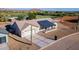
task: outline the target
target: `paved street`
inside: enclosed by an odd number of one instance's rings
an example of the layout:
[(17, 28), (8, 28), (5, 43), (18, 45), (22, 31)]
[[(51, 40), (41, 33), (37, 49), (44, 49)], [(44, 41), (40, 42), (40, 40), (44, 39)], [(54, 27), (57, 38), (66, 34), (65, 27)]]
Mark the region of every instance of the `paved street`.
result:
[(52, 43), (46, 47), (44, 47), (41, 49), (48, 50), (79, 50), (79, 31), (78, 33), (72, 34), (63, 38), (60, 39), (54, 43)]

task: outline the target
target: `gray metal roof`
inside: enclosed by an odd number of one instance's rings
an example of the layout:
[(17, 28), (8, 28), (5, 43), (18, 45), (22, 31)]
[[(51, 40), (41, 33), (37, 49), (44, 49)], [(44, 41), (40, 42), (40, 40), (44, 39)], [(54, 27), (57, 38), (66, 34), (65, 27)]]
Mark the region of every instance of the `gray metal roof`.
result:
[(0, 33), (4, 34), (8, 34), (8, 31), (4, 29), (0, 28)]

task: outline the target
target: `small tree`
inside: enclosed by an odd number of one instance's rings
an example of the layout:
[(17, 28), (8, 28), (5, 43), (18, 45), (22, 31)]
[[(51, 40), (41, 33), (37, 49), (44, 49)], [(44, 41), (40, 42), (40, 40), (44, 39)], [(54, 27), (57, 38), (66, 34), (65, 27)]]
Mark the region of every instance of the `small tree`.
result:
[(36, 18), (36, 13), (28, 13), (28, 19), (31, 19), (29, 20), (34, 19)]
[(18, 16), (17, 20), (22, 20), (24, 17), (24, 15), (18, 15), (17, 18)]

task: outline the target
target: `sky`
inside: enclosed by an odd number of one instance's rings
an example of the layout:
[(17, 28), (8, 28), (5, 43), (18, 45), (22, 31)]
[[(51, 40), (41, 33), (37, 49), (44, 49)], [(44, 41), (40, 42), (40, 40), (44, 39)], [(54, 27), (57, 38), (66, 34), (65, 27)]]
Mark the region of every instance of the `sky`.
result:
[(76, 0), (72, 0), (72, 3), (71, 0), (60, 0), (62, 1), (58, 0), (53, 0), (55, 1), (51, 0), (53, 1), (49, 0), (0, 0), (0, 8), (14, 8), (18, 9), (19, 7), (19, 10), (23, 10), (24, 9), (29, 10), (31, 8), (40, 8), (41, 10), (54, 11), (79, 11), (79, 5), (77, 4), (79, 4)]

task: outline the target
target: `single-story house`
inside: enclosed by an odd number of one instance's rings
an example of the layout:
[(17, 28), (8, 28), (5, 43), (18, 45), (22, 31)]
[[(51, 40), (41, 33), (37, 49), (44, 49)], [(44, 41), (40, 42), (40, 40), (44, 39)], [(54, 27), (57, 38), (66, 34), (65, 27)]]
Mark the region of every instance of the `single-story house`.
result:
[(51, 19), (45, 19), (39, 20), (41, 19), (36, 19), (34, 20), (27, 20), (19, 21), (15, 21), (12, 26), (15, 34), (21, 37), (23, 37), (27, 36), (31, 34), (31, 30), (32, 32), (32, 34), (39, 33), (37, 32), (44, 31), (52, 29), (56, 29), (57, 27), (57, 23), (55, 22)]
[(5, 29), (1, 29), (0, 27), (0, 50), (5, 50), (9, 49), (8, 44), (8, 33)]

